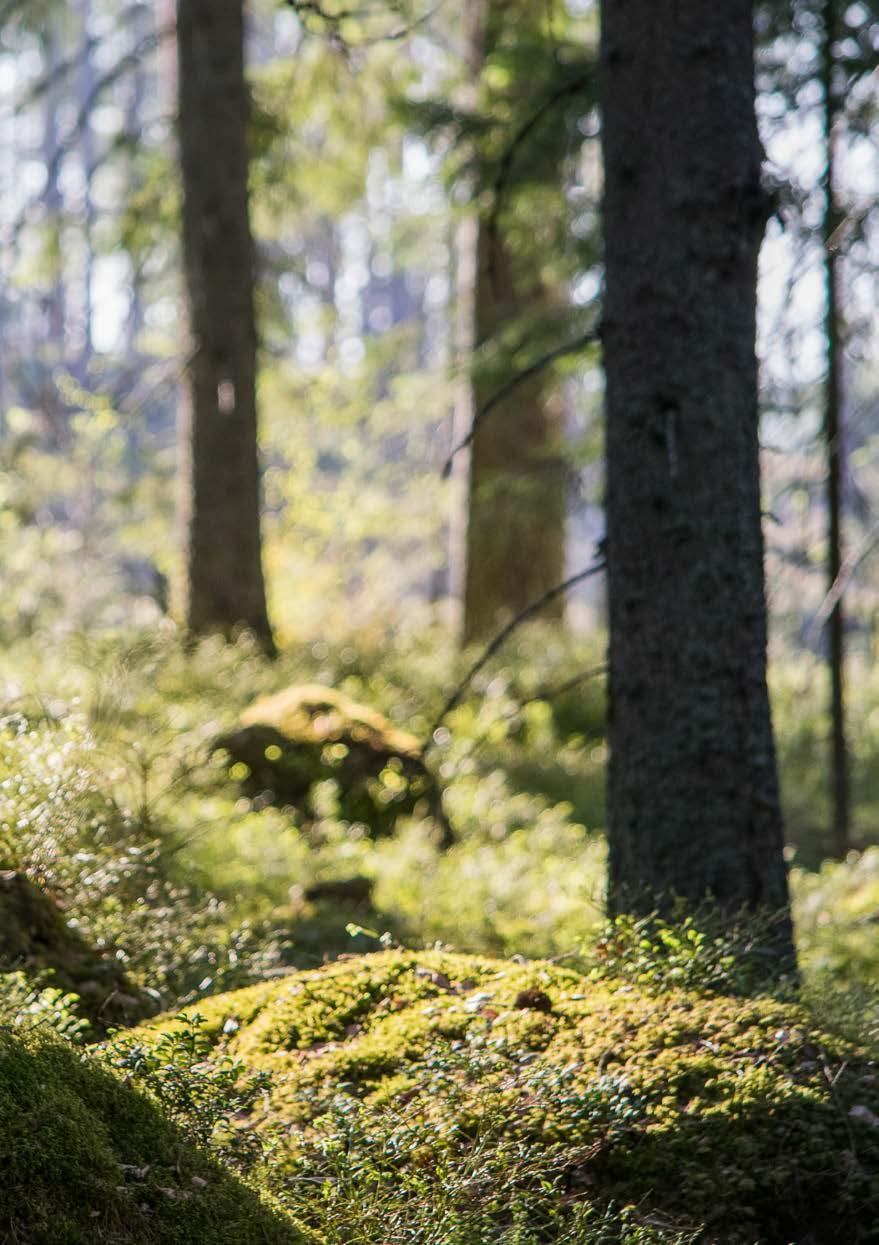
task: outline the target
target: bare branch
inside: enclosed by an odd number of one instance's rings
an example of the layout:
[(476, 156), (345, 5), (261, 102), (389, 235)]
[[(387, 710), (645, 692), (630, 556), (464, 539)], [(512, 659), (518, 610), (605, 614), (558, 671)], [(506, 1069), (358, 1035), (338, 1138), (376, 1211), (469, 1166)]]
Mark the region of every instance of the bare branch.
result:
[(452, 448), (444, 465), (442, 475), (447, 479), (451, 472), (454, 460), (457, 454), (471, 445), (480, 425), (502, 401), (526, 381), (541, 372), (557, 360), (580, 351), (588, 345), (593, 344), (600, 339), (599, 329), (592, 329), (578, 338), (548, 352), (509, 379), (486, 401), (474, 415), (470, 428), (464, 438)]
[(606, 560), (602, 557), (587, 568), (552, 588), (522, 610), (493, 638), (448, 698), (438, 716), (431, 727), (423, 747), (425, 753), (433, 744), (435, 734), (445, 719), (458, 704), (476, 676), (520, 626), (543, 610), (552, 601), (565, 594), (576, 585), (606, 569)]
[[(391, 10), (396, 9), (403, 20), (401, 24), (373, 37), (363, 37), (352, 43), (342, 35), (340, 28), (343, 23), (353, 21), (365, 22), (376, 16), (376, 10), (368, 7), (329, 11), (317, 0), (286, 0), (288, 5), (302, 21), (309, 17), (317, 19), (330, 33), (330, 38), (335, 45), (346, 52), (382, 43), (400, 41), (430, 20), (446, 1), (440, 0), (420, 16), (407, 18), (404, 4), (391, 5)], [(387, 6), (383, 6), (382, 12), (386, 11)]]
[(538, 687), (536, 691), (519, 702), (517, 710), (529, 704), (544, 700), (549, 701), (565, 694), (583, 683), (609, 673), (609, 664), (605, 662), (583, 671), (559, 684)]
[(503, 199), (517, 153), (524, 142), (545, 117), (549, 113), (562, 101), (583, 89), (594, 79), (594, 70), (591, 66), (589, 71), (581, 74), (557, 87), (519, 127), (510, 140), (500, 159), (492, 190), (493, 194), (491, 210), (486, 225), (491, 240), (497, 236), (499, 218), (503, 203)]
[(869, 529), (860, 543), (845, 559), (836, 578), (825, 596), (813, 620), (809, 633), (809, 642), (814, 643), (829, 620), (845, 592), (859, 566), (879, 543), (879, 520)]

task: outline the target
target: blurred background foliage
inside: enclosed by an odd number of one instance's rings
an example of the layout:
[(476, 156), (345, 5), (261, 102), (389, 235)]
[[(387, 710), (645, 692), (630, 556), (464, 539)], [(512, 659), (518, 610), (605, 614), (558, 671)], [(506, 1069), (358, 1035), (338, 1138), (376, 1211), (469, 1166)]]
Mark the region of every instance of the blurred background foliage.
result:
[[(178, 558), (174, 523), (175, 411), (183, 369), (172, 40), (169, 5), (46, 2), (13, 6), (0, 31), (0, 617), (0, 866), (26, 872), (59, 900), (68, 922), (167, 1007), (340, 951), (374, 946), (379, 935), (510, 955), (578, 957), (602, 922), (605, 720), (601, 584), (571, 594), (564, 626), (541, 621), (521, 630), (482, 671), (432, 737), (430, 727), (475, 654), (459, 652), (453, 543), (461, 496), (442, 469), (457, 438), (456, 403), (472, 362), (457, 341), (459, 229), (476, 211), (498, 215), (517, 261), (562, 294), (559, 305), (512, 324), (483, 366), (499, 377), (558, 343), (560, 318), (573, 338), (600, 314), (599, 191), (593, 76), (595, 6), (585, 0), (529, 5), (519, 28), (496, 39), (474, 90), (461, 28), (447, 4), (417, 14), (385, 8), (343, 21), (256, 0), (249, 15), (253, 219), (257, 241), (266, 574), (281, 656), (269, 662), (249, 640), (184, 642), (168, 609)], [(772, 614), (772, 685), (800, 944), (809, 980), (868, 986), (879, 974), (879, 681), (875, 670), (877, 577), (876, 200), (875, 98), (866, 85), (879, 57), (879, 21), (869, 4), (850, 5), (840, 49), (849, 86), (843, 130), (847, 336), (846, 520), (854, 563), (846, 588), (854, 825), (850, 857), (831, 861), (827, 693), (823, 638), (814, 623), (824, 598), (824, 469), (821, 455), (822, 315), (816, 5), (761, 6), (760, 113), (771, 169), (782, 190), (765, 249), (761, 287), (768, 576)], [(363, 825), (346, 822), (328, 788), (313, 819), (243, 796), (212, 744), (257, 697), (296, 683), (325, 683), (380, 711), (424, 744), (457, 840), (441, 853), (416, 817), (402, 819), (392, 840), (373, 841)], [(585, 566), (601, 533), (601, 372), (589, 349), (551, 369), (564, 403), (568, 569)], [(320, 887), (355, 877), (370, 885), (344, 904)]]

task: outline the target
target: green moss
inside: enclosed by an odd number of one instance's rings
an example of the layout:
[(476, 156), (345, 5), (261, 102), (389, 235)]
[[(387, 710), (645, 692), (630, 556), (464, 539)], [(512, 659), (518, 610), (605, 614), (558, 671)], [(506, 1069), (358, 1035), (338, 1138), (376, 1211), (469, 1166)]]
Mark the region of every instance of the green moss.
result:
[[(789, 1241), (879, 1241), (879, 1072), (865, 1051), (816, 1028), (804, 1008), (767, 997), (743, 999), (672, 989), (654, 995), (625, 983), (594, 980), (560, 967), (432, 952), (393, 951), (353, 958), (199, 1004), (216, 1049), (273, 1074), (269, 1109), (254, 1125), (275, 1140), (270, 1175), (275, 1191), (335, 1241), (390, 1240), (390, 1222), (406, 1224), (412, 1240), (478, 1241), (480, 1236), (418, 1234), (412, 1216), (452, 1216), (478, 1203), (486, 1239), (576, 1241), (624, 1239), (619, 1216), (616, 1236), (576, 1235), (572, 1225), (609, 1206), (635, 1206), (643, 1220), (706, 1241), (788, 1245)], [(505, 1235), (523, 1205), (535, 1224), (552, 1204), (565, 1220), (529, 1236)], [(381, 1186), (385, 1236), (371, 1236), (363, 1208)], [(312, 1191), (329, 1181), (336, 1194), (332, 1215)], [(479, 1196), (473, 1187), (474, 1154), (479, 1154)], [(348, 1196), (349, 1219), (339, 1208)], [(551, 1203), (539, 1191), (552, 1188)]]
[(420, 746), (414, 736), (393, 727), (387, 718), (373, 709), (356, 702), (336, 689), (318, 684), (290, 687), (272, 696), (259, 700), (241, 715), (242, 726), (259, 724), (273, 725), (289, 738), (301, 743), (325, 744), (337, 742), (342, 736), (350, 734), (377, 750), (395, 751), (403, 755), (419, 756)]
[(316, 1241), (208, 1157), (190, 1146), (146, 1099), (61, 1042), (31, 1036), (22, 1040), (0, 1030), (0, 1239), (22, 1245), (211, 1245), (257, 1241), (281, 1245), (316, 1245)]
[(338, 814), (346, 821), (361, 823), (376, 835), (392, 833), (399, 815), (417, 813), (433, 815), (438, 825), (440, 841), (447, 847), (452, 833), (443, 815), (439, 789), (423, 761), (417, 738), (396, 728), (378, 712), (356, 702), (335, 689), (315, 684), (290, 687), (251, 706), (240, 718), (238, 728), (216, 740), (216, 748), (225, 750), (231, 758), (230, 772), (250, 796), (296, 807), (308, 819), (326, 807), (328, 787), (334, 789)]

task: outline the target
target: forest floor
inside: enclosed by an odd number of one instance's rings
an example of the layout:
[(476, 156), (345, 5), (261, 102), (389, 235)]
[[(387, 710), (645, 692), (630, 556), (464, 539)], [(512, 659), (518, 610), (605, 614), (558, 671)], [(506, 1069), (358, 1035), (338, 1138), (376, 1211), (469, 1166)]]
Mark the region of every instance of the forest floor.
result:
[[(821, 770), (826, 734), (819, 686), (793, 663), (776, 673), (775, 707), (793, 853), (792, 882), (804, 983), (797, 1002), (769, 994), (743, 1010), (738, 943), (691, 923), (684, 931), (607, 927), (602, 913), (604, 702), (600, 644), (531, 632), (469, 686), (460, 704), (436, 727), (442, 705), (466, 667), (442, 635), (426, 631), (405, 641), (380, 630), (335, 644), (323, 639), (270, 663), (244, 641), (184, 651), (170, 635), (74, 639), (49, 651), (32, 642), (9, 650), (0, 755), (0, 869), (19, 898), (33, 885), (58, 906), (46, 927), (71, 935), (26, 953), (11, 927), (0, 931), (0, 1013), (30, 1043), (0, 1068), (27, 1064), (43, 1086), (42, 1060), (76, 1083), (88, 1110), (108, 1100), (33, 1036), (48, 1028), (80, 1050), (118, 1024), (189, 1006), (183, 1034), (139, 1032), (137, 1055), (119, 1038), (115, 1071), (139, 1084), (195, 1163), (183, 1199), (158, 1160), (142, 1205), (187, 1208), (181, 1219), (149, 1213), (138, 1238), (110, 1232), (134, 1194), (95, 1193), (102, 1228), (75, 1227), (77, 1210), (38, 1233), (0, 1203), (0, 1223), (16, 1223), (14, 1241), (247, 1240), (248, 1234), (211, 1236), (200, 1206), (200, 1153), (212, 1151), (217, 1177), (261, 1189), (264, 1201), (240, 1212), (265, 1217), (265, 1239), (428, 1243), (658, 1241), (806, 1241), (805, 1223), (755, 1171), (772, 1161), (793, 1190), (837, 1188), (834, 1215), (852, 1240), (873, 1240), (866, 1226), (879, 1220), (873, 1148), (879, 1114), (875, 1064), (879, 1046), (878, 846), (866, 842), (844, 862), (823, 861)], [(320, 731), (306, 795), (272, 801), (246, 765), (216, 746), (260, 696), (319, 684), (370, 712), (341, 743), (326, 704), (306, 724)], [(854, 763), (861, 824), (868, 825), (877, 774), (868, 679), (854, 713), (864, 726)], [(277, 1013), (292, 969), (311, 969), (322, 1020)], [(384, 731), (405, 762), (384, 759), (374, 773), (351, 770), (364, 731)], [(438, 784), (455, 842), (445, 847), (435, 805), (406, 786), (422, 765)], [(151, 1167), (140, 1150), (109, 1137), (94, 1171)], [(660, 1136), (686, 1177), (686, 1195), (674, 1200), (650, 1154)], [(722, 1228), (700, 1173), (726, 1183), (743, 1220)], [(476, 1101), (507, 1105), (522, 1125), (509, 1135)], [(819, 1137), (832, 1162), (816, 1176), (806, 1134)], [(865, 1176), (842, 1172), (854, 1132)], [(369, 1005), (354, 1017), (329, 996), (336, 989)], [(713, 1028), (727, 1036), (694, 1045), (689, 1034)], [(320, 969), (327, 958), (376, 953)], [(23, 1122), (14, 1096), (3, 1110)], [(832, 1241), (815, 1220), (812, 1239)]]

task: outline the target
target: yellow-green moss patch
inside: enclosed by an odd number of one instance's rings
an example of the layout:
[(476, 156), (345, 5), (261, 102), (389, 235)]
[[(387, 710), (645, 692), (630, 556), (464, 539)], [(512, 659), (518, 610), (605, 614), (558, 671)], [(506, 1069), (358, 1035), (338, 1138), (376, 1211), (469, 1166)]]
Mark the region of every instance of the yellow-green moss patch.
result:
[[(697, 1233), (689, 1239), (747, 1244), (879, 1240), (879, 1077), (866, 1053), (814, 1028), (803, 1009), (768, 998), (742, 999), (671, 990), (653, 996), (626, 985), (591, 980), (565, 968), (435, 952), (388, 951), (339, 962), (198, 1004), (216, 1049), (273, 1075), (269, 1105), (250, 1123), (273, 1141), (269, 1178), (279, 1195), (323, 1229), (329, 1220), (313, 1188), (326, 1184), (357, 1213), (386, 1181), (385, 1213), (410, 1227), (412, 1240), (443, 1240), (414, 1230), (403, 1200), (410, 1198), (452, 1217), (476, 1197), (472, 1164), (479, 1155), (478, 1195), (488, 1240), (616, 1240), (619, 1236), (576, 1235), (572, 1224), (609, 1205), (636, 1207), (643, 1221)], [(506, 1235), (543, 1181), (565, 1219), (530, 1236)], [(381, 1241), (350, 1219), (335, 1240)], [(472, 1240), (449, 1229), (448, 1241)]]

